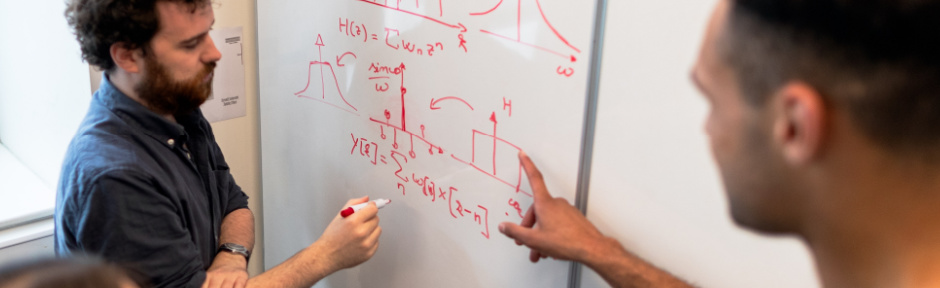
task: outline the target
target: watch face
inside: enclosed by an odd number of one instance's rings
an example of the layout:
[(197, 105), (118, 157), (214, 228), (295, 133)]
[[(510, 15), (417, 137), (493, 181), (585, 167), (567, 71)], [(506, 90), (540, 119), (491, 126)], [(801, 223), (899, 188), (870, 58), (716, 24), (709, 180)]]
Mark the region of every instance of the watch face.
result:
[(224, 246), (224, 247), (233, 251), (242, 252), (247, 252), (247, 250), (244, 246), (232, 243), (226, 243), (222, 245)]

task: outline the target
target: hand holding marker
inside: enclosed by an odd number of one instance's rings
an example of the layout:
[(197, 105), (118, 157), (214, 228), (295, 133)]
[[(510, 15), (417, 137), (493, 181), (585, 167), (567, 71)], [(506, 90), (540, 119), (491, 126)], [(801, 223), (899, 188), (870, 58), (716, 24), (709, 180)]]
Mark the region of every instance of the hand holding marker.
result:
[[(370, 203), (368, 202), (353, 205), (342, 210), (340, 214), (344, 218), (345, 218), (359, 210), (367, 206)], [(377, 208), (381, 209), (392, 201), (388, 199), (378, 199), (370, 202), (375, 202)]]

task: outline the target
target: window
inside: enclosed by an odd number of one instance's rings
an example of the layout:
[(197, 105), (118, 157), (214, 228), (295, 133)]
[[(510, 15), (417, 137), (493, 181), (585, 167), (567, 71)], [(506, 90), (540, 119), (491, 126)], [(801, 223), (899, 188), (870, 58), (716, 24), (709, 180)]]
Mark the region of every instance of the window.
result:
[[(0, 1), (0, 230), (8, 230), (12, 227), (49, 218), (52, 214), (59, 171), (68, 145), (87, 109), (91, 97), (88, 65), (82, 62), (78, 45), (64, 18), (65, 1)], [(0, 243), (1, 248), (12, 243)], [(51, 227), (46, 235), (51, 235)]]

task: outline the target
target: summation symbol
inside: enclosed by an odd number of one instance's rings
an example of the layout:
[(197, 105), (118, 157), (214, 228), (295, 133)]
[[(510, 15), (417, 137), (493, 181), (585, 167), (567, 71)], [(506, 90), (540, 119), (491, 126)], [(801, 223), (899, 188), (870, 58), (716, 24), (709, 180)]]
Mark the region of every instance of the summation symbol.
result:
[[(451, 153), (447, 158), (444, 148), (428, 140), (426, 124), (414, 123), (416, 117), (408, 118), (408, 108), (423, 108), (430, 112), (445, 109), (465, 111), (474, 115), (475, 107), (469, 102), (457, 96), (448, 96), (430, 99), (429, 106), (407, 107), (408, 90), (405, 83), (407, 69), (404, 63), (386, 66), (378, 62), (372, 62), (367, 71), (368, 84), (377, 94), (396, 99), (401, 106), (384, 108), (380, 117), (368, 117), (369, 121), (378, 124), (381, 141), (371, 136), (367, 138), (350, 133), (351, 144), (350, 155), (367, 159), (369, 164), (376, 167), (389, 167), (396, 179), (396, 188), (409, 197), (422, 196), (433, 203), (446, 203), (452, 217), (479, 227), (481, 236), (490, 239), (490, 213), (522, 215), (519, 202), (512, 198), (499, 210), (491, 211), (492, 206), (474, 204), (464, 206), (459, 197), (455, 198), (456, 187), (444, 185), (442, 181), (427, 175), (421, 176), (418, 171), (408, 171), (424, 147), (430, 157), (439, 156), (443, 159), (452, 159), (474, 168), (482, 174), (514, 188), (516, 192), (531, 197), (531, 194), (522, 190), (522, 168), (515, 156), (520, 151), (520, 147), (498, 136), (497, 131), (502, 113), (512, 116), (512, 101), (504, 98), (501, 103), (502, 111), (496, 108), (489, 115), (492, 131), (472, 130), (471, 161), (465, 161)], [(356, 115), (359, 110), (346, 100), (334, 69), (348, 65), (357, 58), (354, 52), (346, 52), (335, 55), (335, 62), (323, 60), (322, 51), (326, 46), (321, 35), (317, 35), (316, 45), (318, 50), (317, 60), (309, 62), (307, 82), (303, 90), (295, 93), (298, 98), (315, 100)], [(320, 73), (320, 89), (316, 89), (316, 71)], [(420, 188), (422, 193), (407, 193), (406, 189)], [(501, 209), (511, 209), (504, 213)]]
[[(322, 50), (325, 45), (320, 34), (318, 34), (315, 46), (318, 46), (318, 60), (309, 62), (308, 69), (307, 82), (305, 87), (300, 91), (293, 94), (299, 97), (319, 101), (351, 113), (358, 115), (355, 111), (359, 110), (348, 102), (343, 93), (336, 75), (332, 64), (328, 61), (323, 61)], [(328, 68), (332, 82), (335, 87), (335, 91), (339, 98), (345, 105), (345, 107), (338, 103), (333, 103), (333, 99), (327, 99), (327, 78), (325, 74), (325, 68)], [(319, 66), (320, 78), (320, 93), (319, 97), (308, 95), (313, 79), (314, 66)], [(346, 65), (340, 63), (344, 57), (349, 56), (356, 58), (355, 54), (351, 52), (347, 52), (336, 56), (336, 66), (342, 67)]]

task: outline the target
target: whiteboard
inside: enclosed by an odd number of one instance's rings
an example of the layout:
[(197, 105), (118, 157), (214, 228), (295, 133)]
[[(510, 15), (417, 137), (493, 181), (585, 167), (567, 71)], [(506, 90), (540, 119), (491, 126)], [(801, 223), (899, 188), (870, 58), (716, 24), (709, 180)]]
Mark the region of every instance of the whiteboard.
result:
[(594, 19), (594, 4), (586, 1), (537, 0), (504, 0), (308, 1), (258, 1), (258, 17), (265, 263), (269, 269), (316, 240), (347, 199), (365, 195), (394, 201), (379, 212), (383, 233), (377, 254), (365, 264), (330, 276), (315, 287), (567, 287), (569, 263), (549, 260), (534, 264), (528, 262), (528, 251), (499, 234), (496, 226), (503, 221), (519, 222), (531, 202), (530, 189), (516, 155), (522, 149), (531, 155), (547, 177), (547, 186), (557, 195), (575, 201)]
[[(753, 287), (819, 287), (811, 257), (801, 242), (791, 238), (773, 238), (755, 234), (734, 225), (727, 208), (726, 200), (703, 127), (708, 107), (689, 79), (710, 12), (717, 1), (687, 0), (650, 1), (625, 0), (610, 2), (608, 8), (594, 151), (587, 215), (602, 232), (619, 240), (636, 254), (700, 287), (748, 288)], [(595, 274), (585, 268), (582, 287), (609, 287)]]

